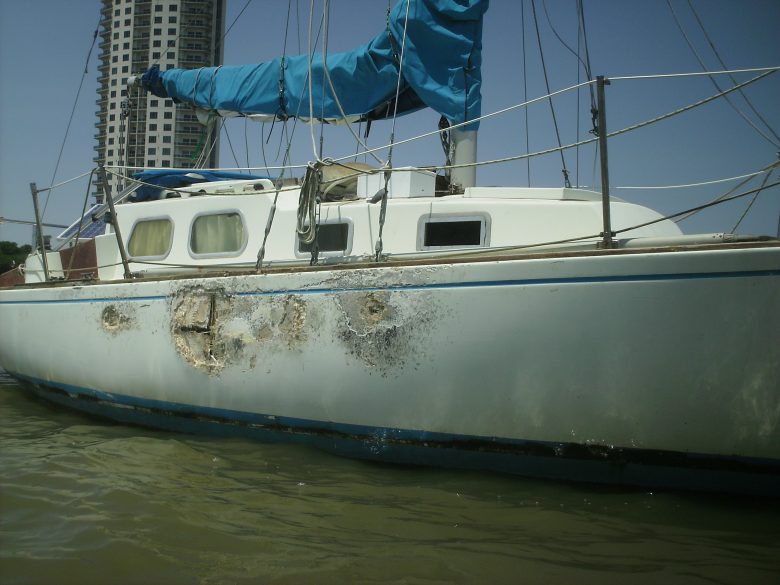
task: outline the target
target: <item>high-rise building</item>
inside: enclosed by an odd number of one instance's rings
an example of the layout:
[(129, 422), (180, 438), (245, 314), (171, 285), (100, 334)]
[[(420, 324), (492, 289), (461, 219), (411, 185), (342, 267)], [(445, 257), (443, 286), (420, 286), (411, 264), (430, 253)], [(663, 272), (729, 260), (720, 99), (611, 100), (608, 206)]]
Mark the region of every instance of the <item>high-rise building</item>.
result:
[[(95, 162), (108, 166), (153, 168), (158, 167), (193, 168), (218, 166), (218, 125), (205, 126), (199, 123), (191, 106), (177, 105), (169, 99), (162, 99), (135, 88), (127, 89), (128, 78), (142, 73), (155, 63), (163, 70), (174, 68), (194, 68), (222, 64), (225, 0), (102, 0), (100, 28), (100, 61), (99, 70), (97, 140)], [(115, 176), (110, 181), (113, 191), (123, 186)]]

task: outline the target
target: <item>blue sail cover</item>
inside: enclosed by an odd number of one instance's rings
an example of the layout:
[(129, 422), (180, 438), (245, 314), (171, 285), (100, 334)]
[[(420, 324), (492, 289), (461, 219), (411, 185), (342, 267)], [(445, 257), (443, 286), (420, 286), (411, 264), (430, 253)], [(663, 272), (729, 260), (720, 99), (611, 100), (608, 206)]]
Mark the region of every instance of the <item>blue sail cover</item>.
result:
[[(279, 58), (260, 64), (192, 69), (172, 69), (162, 72), (155, 65), (142, 76), (141, 85), (154, 94), (224, 114), (257, 115), (285, 119), (289, 117), (314, 118), (326, 121), (336, 121), (344, 119), (323, 72), (325, 62), (339, 101), (348, 119), (380, 119), (393, 115), (408, 0), (399, 0), (389, 15), (387, 29), (365, 45), (348, 52), (312, 56), (312, 92), (314, 103), (310, 114), (308, 79), (309, 71), (308, 55)], [(402, 67), (401, 89), (397, 107), (399, 115), (427, 106), (435, 110), (455, 124), (479, 118), (481, 110), (481, 53), (482, 19), (490, 0), (410, 0)]]

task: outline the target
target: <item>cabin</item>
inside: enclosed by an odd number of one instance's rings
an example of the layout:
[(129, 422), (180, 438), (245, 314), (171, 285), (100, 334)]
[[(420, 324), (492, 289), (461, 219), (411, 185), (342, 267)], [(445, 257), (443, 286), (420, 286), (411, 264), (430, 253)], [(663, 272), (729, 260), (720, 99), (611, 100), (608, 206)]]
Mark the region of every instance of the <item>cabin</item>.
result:
[[(114, 226), (118, 226), (129, 269), (134, 278), (255, 269), (273, 207), (273, 217), (264, 247), (263, 264), (265, 268), (367, 262), (374, 260), (380, 229), (381, 197), (385, 173), (360, 167), (361, 172), (323, 181), (316, 195), (317, 243), (308, 243), (297, 233), (309, 227), (309, 221), (298, 216), (302, 187), (297, 184), (278, 186), (268, 178), (203, 182), (179, 188), (159, 187), (153, 200), (132, 201), (138, 183), (117, 196), (115, 221), (105, 206), (98, 206), (63, 233), (60, 251), (46, 254), (50, 279), (94, 278), (107, 282), (124, 278), (124, 265)], [(560, 188), (471, 187), (458, 194), (437, 193), (435, 173), (411, 168), (389, 172), (385, 223), (382, 230), (382, 254), (394, 260), (494, 253), (559, 249), (596, 248), (602, 231), (602, 194), (582, 189)], [(683, 238), (678, 226), (651, 209), (611, 198), (612, 227), (617, 231), (653, 221), (657, 222), (622, 233), (625, 242), (633, 238)], [(31, 255), (25, 266), (25, 282), (40, 282), (45, 279), (40, 253)]]

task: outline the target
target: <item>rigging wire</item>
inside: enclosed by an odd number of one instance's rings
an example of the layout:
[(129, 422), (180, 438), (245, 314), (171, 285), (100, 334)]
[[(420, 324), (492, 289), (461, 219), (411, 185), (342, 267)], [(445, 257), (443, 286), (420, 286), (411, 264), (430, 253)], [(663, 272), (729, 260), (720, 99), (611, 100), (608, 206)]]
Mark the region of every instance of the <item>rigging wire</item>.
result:
[(244, 116), (244, 131), (245, 147), (246, 161), (247, 169), (250, 165), (250, 154), (248, 140), (248, 135), (247, 131), (248, 119)]
[[(632, 131), (669, 118), (703, 105), (762, 79), (775, 72), (776, 67), (738, 85), (688, 105), (668, 113), (638, 123), (607, 134), (608, 138)], [(482, 166), (490, 164), (495, 164), (519, 160), (529, 157), (539, 156), (556, 152), (595, 142), (599, 139), (595, 137), (566, 145), (547, 149), (528, 154), (517, 155), (473, 163), (444, 166), (429, 166), (424, 168), (433, 169), (456, 168), (468, 166)], [(610, 78), (611, 82), (616, 78)]]
[[(395, 139), (395, 130), (397, 117), (398, 101), (400, 93), (407, 33), (408, 20), (411, 0), (407, 0), (400, 54), (398, 66), (398, 73), (390, 138), (390, 143), (386, 165), (386, 169), (392, 168), (392, 157)], [(375, 245), (375, 259), (378, 263), (383, 250), (383, 231), (386, 217), (389, 183), (391, 174), (389, 170), (386, 170), (384, 174), (384, 187), (382, 191), (381, 204), (379, 216), (379, 227), (378, 238)]]
[[(84, 69), (76, 94), (66, 128), (50, 183), (54, 184), (60, 164), (71, 126), (82, 88), (88, 72), (88, 66), (99, 32), (102, 15), (99, 19), (98, 24), (93, 33), (92, 42), (85, 60)], [(44, 218), (48, 204), (51, 198), (52, 190), (48, 191), (41, 215), (41, 221)]]
[(650, 190), (673, 189), (687, 188), (703, 186), (716, 184), (747, 178), (751, 178), (767, 172), (767, 170), (772, 168), (776, 165), (773, 164), (763, 169), (752, 173), (726, 178), (694, 183), (673, 185), (653, 186), (610, 186), (611, 189), (638, 190)]
[[(728, 69), (724, 61), (721, 57), (700, 18), (698, 13), (695, 9), (691, 0), (688, 0), (688, 4), (700, 28), (718, 61), (723, 68), (724, 69)], [(747, 104), (757, 117), (779, 142), (780, 141), (780, 137), (766, 120), (754, 106), (752, 102), (744, 92), (740, 91), (740, 94)], [(731, 75), (728, 76), (735, 85), (738, 81)]]
[[(707, 67), (703, 60), (685, 31), (680, 21), (672, 4), (671, 0), (666, 0), (678, 29), (682, 35), (686, 43), (703, 70), (706, 71)], [(730, 98), (726, 97), (725, 100), (737, 114), (745, 120), (755, 131), (775, 148), (780, 148), (780, 141), (776, 141), (767, 135), (743, 112), (736, 105)], [(719, 91), (723, 91), (718, 83), (713, 77), (709, 76), (711, 82)]]
[[(535, 0), (531, 0), (531, 4), (538, 45), (547, 92), (550, 95), (550, 89), (549, 80), (546, 67), (538, 24), (538, 20), (536, 12)], [(554, 107), (551, 98), (548, 99), (559, 148), (561, 147), (561, 138)], [(560, 155), (565, 187), (571, 188), (568, 171), (566, 167), (565, 158), (563, 154), (563, 149), (560, 149)]]
[(225, 135), (227, 139), (229, 147), (237, 167), (241, 164), (239, 163), (228, 132), (227, 127), (225, 123), (225, 119), (223, 117), (221, 128)]
[[(748, 183), (753, 178), (752, 176), (744, 179), (723, 194), (715, 198), (713, 201), (721, 201), (728, 197), (737, 190)], [(766, 172), (770, 172), (780, 165), (780, 161), (776, 161), (771, 163), (760, 170), (759, 173)], [(684, 214), (676, 220), (677, 222), (685, 220), (694, 215), (699, 211), (697, 210), (693, 210)]]
[[(543, 0), (542, 5), (548, 24), (554, 35), (559, 41), (569, 52), (573, 54), (582, 65), (588, 80), (592, 80), (591, 67), (590, 69), (589, 55), (586, 48), (586, 61), (580, 57), (579, 50), (580, 37), (584, 34), (584, 15), (582, 11), (582, 0), (577, 0), (578, 37), (578, 51), (575, 52), (562, 38), (555, 28), (550, 17), (547, 6), (547, 0)], [(594, 109), (596, 104), (595, 93), (592, 86), (589, 86), (590, 90), (591, 104)], [(585, 38), (585, 43), (587, 46), (587, 41)]]
[[(525, 0), (521, 0), (520, 6), (521, 10), (521, 38), (523, 58), (523, 100), (528, 102), (527, 91), (527, 54), (525, 32), (526, 25), (525, 22)], [(524, 113), (526, 134), (525, 138), (526, 148), (526, 153), (530, 153), (530, 133), (528, 112), (528, 108), (524, 108)], [(526, 159), (527, 173), (527, 182), (529, 189), (531, 185), (531, 163), (530, 159)]]
[(747, 215), (755, 203), (758, 197), (762, 191), (765, 187), (771, 175), (771, 170), (764, 178), (759, 188), (756, 192), (748, 205), (731, 230), (731, 233), (735, 233), (739, 226)]

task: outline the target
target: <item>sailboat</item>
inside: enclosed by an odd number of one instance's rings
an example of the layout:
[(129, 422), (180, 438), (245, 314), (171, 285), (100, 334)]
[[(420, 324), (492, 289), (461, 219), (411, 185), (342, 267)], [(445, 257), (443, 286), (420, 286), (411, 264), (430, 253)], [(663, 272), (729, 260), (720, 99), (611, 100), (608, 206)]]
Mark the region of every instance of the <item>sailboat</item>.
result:
[[(192, 105), (206, 120), (217, 114), (344, 124), (392, 117), (424, 107), (440, 113), (447, 161), (439, 170), (321, 158), (309, 164), (303, 177), (234, 176), (195, 169), (144, 172), (126, 178), (131, 185), (81, 216), (62, 234), (65, 245), (56, 252), (41, 246), (25, 262), (23, 283), (0, 289), (0, 364), (28, 390), (55, 403), (119, 421), (164, 429), (313, 445), (343, 455), (379, 461), (497, 471), (547, 479), (777, 496), (780, 492), (780, 241), (771, 237), (684, 233), (668, 216), (609, 194), (604, 77), (592, 81), (599, 97), (597, 131), (602, 159), (602, 193), (576, 188), (486, 187), (476, 183), (482, 23), (488, 0), (400, 0), (389, 14), (387, 30), (352, 53), (291, 56), (258, 65), (162, 71), (154, 67), (133, 81), (154, 94)], [(117, 169), (98, 168), (104, 186)]]

